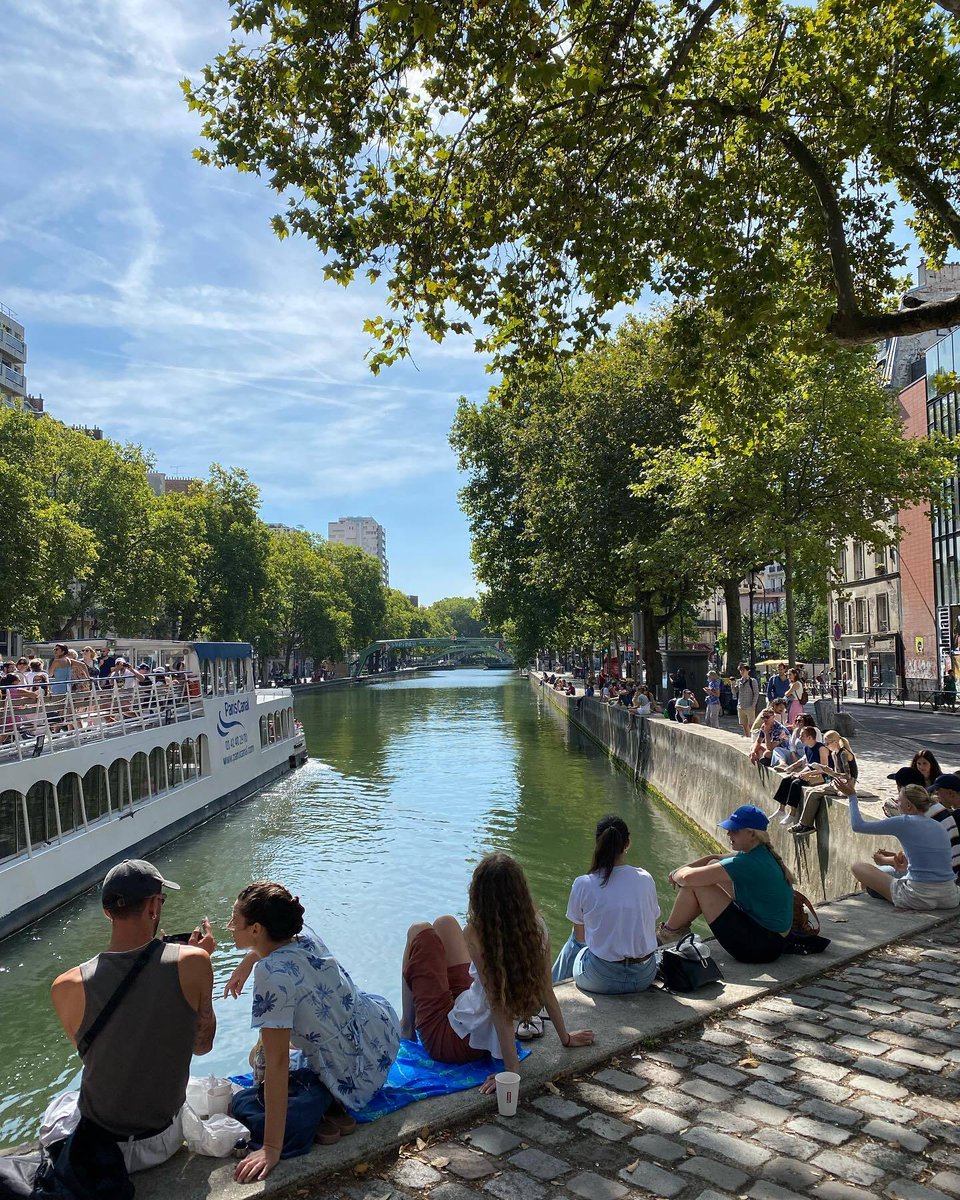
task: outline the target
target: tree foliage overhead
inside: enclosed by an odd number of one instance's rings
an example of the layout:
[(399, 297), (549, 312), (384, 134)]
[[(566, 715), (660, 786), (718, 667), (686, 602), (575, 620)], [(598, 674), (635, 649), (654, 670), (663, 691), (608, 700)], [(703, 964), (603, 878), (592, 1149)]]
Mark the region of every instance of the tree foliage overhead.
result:
[(819, 298), (823, 325), (848, 344), (960, 322), (960, 298), (894, 313), (886, 310), (905, 257), (892, 232), (895, 199), (908, 204), (916, 240), (935, 265), (960, 244), (960, 166), (956, 122), (960, 101), (957, 5), (923, 0), (820, 0), (807, 4), (759, 0), (244, 0), (231, 0), (236, 37), (196, 81), (183, 84), (188, 103), (204, 117), (201, 162), (261, 173), (288, 204), (273, 222), (279, 236), (302, 233), (324, 253), (327, 275), (345, 285), (361, 271), (386, 283), (389, 312), (367, 323), (380, 344), (373, 369), (404, 354), (415, 324), (435, 338), (472, 329), (478, 346), (503, 363), (591, 337), (615, 303), (634, 301), (645, 286), (707, 299), (743, 327), (768, 312), (776, 289), (789, 280)]

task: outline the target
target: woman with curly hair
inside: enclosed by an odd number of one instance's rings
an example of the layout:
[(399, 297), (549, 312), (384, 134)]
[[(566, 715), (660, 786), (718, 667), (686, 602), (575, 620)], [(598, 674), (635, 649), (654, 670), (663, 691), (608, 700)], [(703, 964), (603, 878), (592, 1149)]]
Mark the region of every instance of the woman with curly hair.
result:
[[(480, 861), (470, 882), (467, 921), (463, 929), (453, 915), (442, 916), (431, 923), (416, 923), (409, 928), (402, 970), (403, 1002), (401, 1036), (412, 1039), (416, 1032), (428, 1054), (436, 1061), (457, 1064), (491, 1057), (503, 1060), (506, 1070), (520, 1072), (514, 1032), (518, 1021), (529, 1021), (544, 1005), (564, 1048), (590, 1045), (594, 1038), (591, 1030), (568, 1031), (552, 987), (548, 932), (535, 907), (523, 870), (510, 855), (495, 852)], [(495, 1078), (492, 1073), (479, 1089), (487, 1094), (495, 1091)]]
[[(251, 1151), (237, 1166), (234, 1177), (241, 1183), (265, 1178), (280, 1159), (306, 1153), (315, 1141), (329, 1145), (357, 1127), (347, 1110), (361, 1110), (382, 1086), (400, 1046), (397, 1016), (387, 999), (361, 991), (320, 938), (304, 924), (304, 906), (282, 884), (261, 880), (244, 888), (237, 897), (229, 926), (237, 947), (249, 951), (226, 985), (224, 995), (238, 997), (251, 971), (255, 971), (251, 1026), (261, 1035), (251, 1055), (255, 1086), (233, 1096), (233, 1112), (251, 1131)], [(300, 1050), (300, 1068), (290, 1073), (290, 1047)], [(287, 1119), (296, 1106), (295, 1119)]]

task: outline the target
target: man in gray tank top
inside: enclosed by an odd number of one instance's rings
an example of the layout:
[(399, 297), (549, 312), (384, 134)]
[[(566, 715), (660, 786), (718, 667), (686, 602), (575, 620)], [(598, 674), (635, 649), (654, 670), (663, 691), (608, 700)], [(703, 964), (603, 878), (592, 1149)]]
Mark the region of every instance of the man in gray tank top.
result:
[[(113, 929), (107, 951), (57, 977), (52, 987), (52, 1002), (70, 1041), (80, 1046), (83, 1063), (79, 1102), (80, 1115), (117, 1139), (129, 1171), (159, 1164), (175, 1153), (182, 1143), (179, 1113), (184, 1102), (192, 1054), (204, 1055), (212, 1049), (216, 1027), (212, 1001), (213, 976), (210, 956), (215, 944), (205, 917), (203, 935), (195, 930), (189, 945), (161, 943), (157, 938), (167, 888), (179, 890), (178, 885), (164, 879), (156, 868), (142, 860), (127, 860), (114, 867), (103, 880), (102, 905)], [(84, 1053), (82, 1040), (146, 948), (153, 947), (128, 990)]]

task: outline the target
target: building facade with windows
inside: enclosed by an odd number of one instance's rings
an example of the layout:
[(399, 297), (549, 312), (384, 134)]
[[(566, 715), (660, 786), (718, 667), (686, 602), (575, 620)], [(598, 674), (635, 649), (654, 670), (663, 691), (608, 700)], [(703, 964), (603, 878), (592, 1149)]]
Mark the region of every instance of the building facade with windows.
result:
[(877, 550), (851, 537), (840, 549), (835, 567), (837, 582), (831, 595), (829, 609), (834, 644), (835, 668), (839, 679), (845, 679), (855, 695), (864, 696), (868, 689), (899, 690), (903, 687), (904, 669), (904, 647), (901, 624), (899, 555), (895, 547), (887, 547)]
[(381, 567), (381, 579), (386, 587), (389, 583), (389, 566), (386, 554), (386, 535), (384, 527), (371, 517), (342, 517), (337, 521), (328, 523), (328, 538), (331, 542), (358, 547), (379, 560)]
[[(934, 603), (937, 634), (938, 675), (951, 674), (960, 681), (960, 475), (956, 472), (944, 483), (940, 501), (933, 509), (930, 529)], [(926, 409), (927, 429), (953, 437), (960, 433), (960, 391), (956, 373), (960, 363), (960, 330), (953, 330), (927, 351), (925, 357)]]
[(9, 308), (0, 303), (0, 402), (7, 406), (26, 401), (27, 396), (25, 370), (27, 351), (24, 327)]

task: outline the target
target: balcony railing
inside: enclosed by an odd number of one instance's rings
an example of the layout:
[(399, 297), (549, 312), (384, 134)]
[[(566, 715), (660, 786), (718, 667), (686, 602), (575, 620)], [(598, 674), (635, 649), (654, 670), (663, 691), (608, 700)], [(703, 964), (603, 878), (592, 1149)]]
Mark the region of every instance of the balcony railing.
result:
[(24, 341), (8, 331), (4, 330), (0, 332), (0, 342), (5, 347), (17, 353), (22, 360), (26, 353), (26, 345)]
[(4, 380), (13, 384), (23, 390), (25, 387), (25, 376), (20, 372), (11, 367), (3, 365), (3, 376)]
[(146, 684), (128, 678), (121, 687), (117, 681), (74, 681), (66, 694), (53, 694), (53, 690), (64, 683), (18, 684), (0, 688), (0, 762), (21, 761), (154, 728), (181, 723), (205, 715), (198, 678), (193, 674), (161, 681), (152, 680)]

